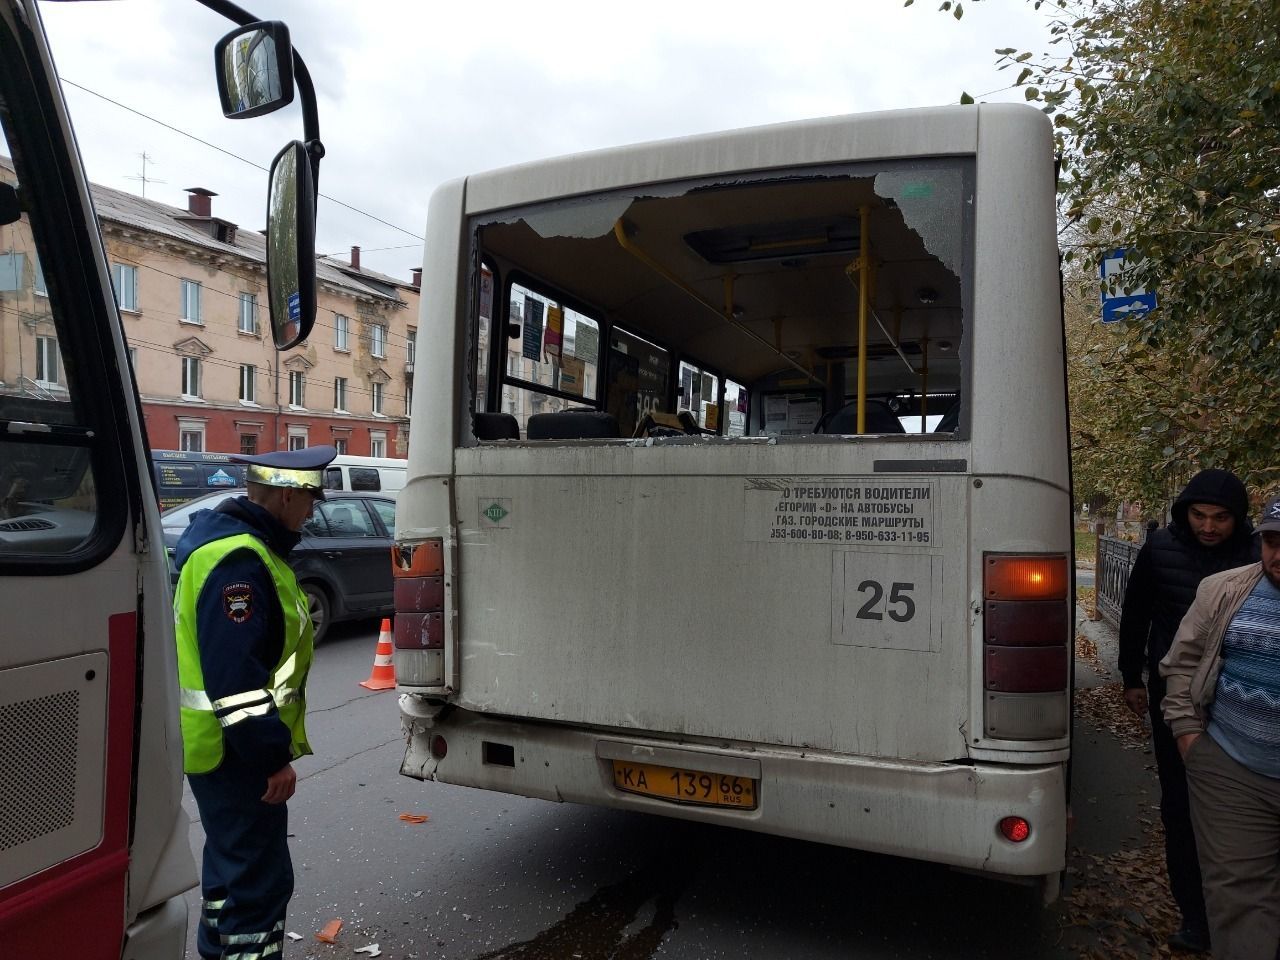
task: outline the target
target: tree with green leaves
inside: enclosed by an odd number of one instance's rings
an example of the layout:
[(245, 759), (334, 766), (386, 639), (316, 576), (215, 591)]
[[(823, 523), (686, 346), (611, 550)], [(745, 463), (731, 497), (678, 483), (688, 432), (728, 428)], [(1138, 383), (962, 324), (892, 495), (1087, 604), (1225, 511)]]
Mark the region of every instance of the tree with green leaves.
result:
[[(1046, 51), (996, 50), (1001, 68), (1018, 71), (1014, 82), (1053, 119), (1062, 158), (1060, 203), (1069, 276), (1084, 302), (1099, 303), (1098, 265), (1105, 252), (1124, 247), (1141, 260), (1122, 281), (1158, 293), (1158, 309), (1106, 328), (1084, 321), (1072, 339), (1073, 408), (1077, 475), (1100, 492), (1158, 500), (1201, 467), (1221, 466), (1235, 470), (1258, 495), (1280, 485), (1280, 190), (1280, 3), (1268, 0), (1027, 0), (1048, 13), (1049, 40)], [(960, 19), (964, 8), (948, 1), (941, 9)]]

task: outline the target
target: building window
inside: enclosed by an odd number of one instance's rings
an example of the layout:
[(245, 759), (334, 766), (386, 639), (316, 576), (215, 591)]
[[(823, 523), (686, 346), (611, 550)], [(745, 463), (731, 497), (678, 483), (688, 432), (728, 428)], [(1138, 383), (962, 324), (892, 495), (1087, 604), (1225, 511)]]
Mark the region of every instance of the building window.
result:
[(182, 357), (182, 396), (187, 397), (201, 397), (201, 362), (199, 358), (189, 357)]
[(138, 365), (138, 349), (135, 347), (129, 347), (128, 352), (131, 366), (135, 373), (135, 379), (136, 377), (136, 372)]
[(119, 309), (134, 312), (138, 311), (137, 288), (137, 268), (133, 266), (124, 264), (112, 264), (112, 275)]
[(288, 429), (288, 434), (287, 441), (289, 450), (297, 450), (305, 448), (308, 444), (307, 427), (291, 426)]
[(33, 255), (33, 266), (34, 270), (33, 285), (34, 293), (38, 295), (47, 297), (48, 293), (41, 263)]
[(43, 385), (60, 385), (60, 360), (57, 340), (53, 337), (36, 336), (36, 381)]
[(258, 309), (257, 294), (242, 291), (239, 295), (239, 314), (238, 329), (240, 333), (256, 335), (258, 331)]
[(385, 432), (377, 431), (370, 431), (370, 455), (373, 457), (386, 457), (386, 436)]
[(303, 371), (292, 371), (289, 375), (289, 401), (291, 406), (297, 407), (301, 407), (305, 406), (305, 379)]
[(179, 449), (191, 452), (203, 452), (205, 448), (205, 425), (202, 421), (186, 420), (179, 419)]
[(336, 350), (349, 351), (348, 341), (349, 325), (349, 320), (345, 315), (337, 314), (335, 317), (335, 333), (334, 346)]
[(250, 433), (242, 433), (239, 437), (241, 455), (256, 455), (258, 451), (258, 435)]
[(202, 324), (201, 296), (202, 288), (199, 282), (186, 279), (181, 279), (181, 310), (180, 319), (184, 322)]
[(334, 446), (338, 455), (345, 455), (348, 450), (348, 442), (346, 438), (336, 438), (334, 441)]
[(412, 384), (406, 384), (405, 407), (405, 416), (410, 416), (412, 411), (412, 401), (413, 389)]
[(376, 414), (382, 414), (383, 410), (383, 406), (384, 384), (377, 382), (371, 382), (371, 393), (372, 411)]
[(346, 405), (347, 393), (347, 378), (343, 377), (336, 377), (334, 381), (334, 410), (337, 412), (345, 412), (347, 409)]
[(374, 358), (385, 358), (386, 354), (386, 328), (384, 324), (370, 324), (370, 331), (371, 353)]
[(256, 403), (256, 366), (244, 364), (240, 366), (240, 401), (248, 403)]
[(407, 364), (411, 370), (413, 366), (416, 358), (416, 334), (417, 332), (415, 328), (409, 328), (408, 332), (407, 349)]

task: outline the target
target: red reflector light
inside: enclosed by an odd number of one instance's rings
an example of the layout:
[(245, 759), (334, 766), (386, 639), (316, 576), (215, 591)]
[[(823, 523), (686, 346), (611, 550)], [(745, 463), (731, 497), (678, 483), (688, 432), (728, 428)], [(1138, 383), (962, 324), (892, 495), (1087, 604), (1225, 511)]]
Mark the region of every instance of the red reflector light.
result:
[(1063, 645), (1068, 639), (1070, 626), (1067, 603), (1060, 601), (990, 601), (986, 602), (984, 624), (984, 643), (1021, 647), (1034, 646)]
[(987, 555), (985, 559), (983, 581), (985, 598), (992, 600), (1061, 600), (1067, 597), (1069, 582), (1069, 572), (1066, 555)]
[(443, 614), (439, 612), (415, 613), (397, 611), (394, 623), (394, 648), (402, 650), (444, 649)]
[(1029, 824), (1025, 819), (1015, 816), (1010, 816), (1002, 819), (999, 823), (999, 828), (1002, 835), (1012, 842), (1019, 843), (1027, 840), (1030, 835), (1031, 829)]
[(393, 598), (394, 608), (397, 614), (412, 612), (429, 612), (443, 610), (444, 604), (443, 577), (402, 577), (394, 579), (393, 590)]
[(433, 759), (440, 760), (444, 759), (447, 754), (447, 743), (444, 737), (440, 735), (436, 735), (431, 738), (429, 749)]
[(1062, 646), (1048, 647), (999, 647), (988, 645), (984, 647), (985, 686), (988, 691), (1015, 693), (1038, 693), (1064, 691), (1068, 687), (1069, 664), (1066, 648)]

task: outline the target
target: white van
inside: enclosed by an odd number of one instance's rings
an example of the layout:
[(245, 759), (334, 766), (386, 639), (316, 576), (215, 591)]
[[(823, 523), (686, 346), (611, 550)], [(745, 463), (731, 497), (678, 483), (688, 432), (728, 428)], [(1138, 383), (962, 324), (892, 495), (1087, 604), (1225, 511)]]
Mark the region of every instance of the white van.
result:
[(386, 493), (394, 498), (405, 485), (407, 460), (401, 459), (344, 455), (338, 455), (325, 471), (324, 489), (336, 490), (372, 491)]

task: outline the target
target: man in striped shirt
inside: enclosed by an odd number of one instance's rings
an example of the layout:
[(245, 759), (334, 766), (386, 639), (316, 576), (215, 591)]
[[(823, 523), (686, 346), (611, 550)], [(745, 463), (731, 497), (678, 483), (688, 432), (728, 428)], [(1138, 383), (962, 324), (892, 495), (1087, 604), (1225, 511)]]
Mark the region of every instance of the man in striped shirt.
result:
[(1161, 705), (1186, 765), (1192, 817), (1200, 859), (1215, 958), (1219, 960), (1275, 960), (1280, 954), (1280, 499), (1270, 500), (1255, 531), (1261, 538), (1261, 562), (1205, 578), (1161, 665), (1168, 691)]

